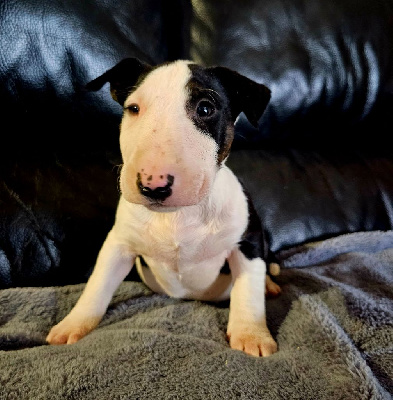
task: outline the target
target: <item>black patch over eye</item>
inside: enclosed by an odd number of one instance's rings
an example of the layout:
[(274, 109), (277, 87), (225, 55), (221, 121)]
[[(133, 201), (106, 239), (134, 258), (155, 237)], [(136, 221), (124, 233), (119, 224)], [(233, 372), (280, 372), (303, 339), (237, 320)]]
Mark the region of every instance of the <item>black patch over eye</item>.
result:
[(136, 104), (131, 104), (131, 105), (126, 107), (125, 109), (129, 111), (133, 114), (135, 114), (135, 115), (139, 113), (140, 109), (138, 105)]
[(196, 110), (197, 115), (201, 118), (205, 118), (209, 117), (214, 114), (215, 110), (215, 108), (213, 104), (206, 100), (203, 100), (198, 103)]

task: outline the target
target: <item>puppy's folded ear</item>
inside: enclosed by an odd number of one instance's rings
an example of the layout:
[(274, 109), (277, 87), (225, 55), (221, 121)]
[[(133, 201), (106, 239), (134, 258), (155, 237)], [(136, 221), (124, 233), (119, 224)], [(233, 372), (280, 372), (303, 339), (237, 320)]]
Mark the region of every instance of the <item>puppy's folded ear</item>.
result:
[(242, 110), (249, 121), (254, 127), (258, 127), (258, 121), (262, 115), (271, 97), (271, 92), (267, 87), (252, 80), (236, 72), (224, 67), (213, 67), (209, 69), (212, 74), (217, 77), (226, 92), (229, 99), (233, 119), (235, 120)]
[(110, 82), (110, 89), (113, 99), (123, 106), (125, 101), (128, 96), (136, 87), (141, 80), (151, 71), (152, 67), (149, 65), (135, 58), (128, 58), (123, 60), (102, 75), (87, 84), (85, 89), (92, 91), (99, 91), (106, 82)]

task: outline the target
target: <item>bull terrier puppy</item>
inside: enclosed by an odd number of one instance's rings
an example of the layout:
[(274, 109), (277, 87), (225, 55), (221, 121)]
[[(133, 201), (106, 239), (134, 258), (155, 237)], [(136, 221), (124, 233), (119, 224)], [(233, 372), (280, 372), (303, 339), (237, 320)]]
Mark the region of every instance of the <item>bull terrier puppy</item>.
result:
[[(135, 263), (143, 282), (154, 291), (178, 298), (212, 301), (231, 300), (227, 333), (231, 347), (255, 356), (268, 356), (277, 351), (277, 346), (266, 325), (265, 302), (265, 286), (271, 293), (278, 293), (281, 289), (266, 276), (266, 247), (263, 242), (261, 225), (251, 202), (237, 178), (225, 164), (234, 136), (234, 123), (240, 112), (244, 112), (250, 123), (256, 126), (270, 99), (270, 91), (266, 87), (224, 67), (205, 68), (188, 61), (183, 60), (152, 67), (136, 59), (126, 59), (87, 85), (90, 90), (98, 90), (109, 81), (112, 97), (125, 108), (120, 128), (120, 146), (123, 162), (120, 178), (121, 195), (114, 224), (99, 253), (95, 267), (79, 300), (70, 313), (50, 331), (47, 340), (50, 344), (72, 344), (81, 339), (98, 325), (105, 313), (115, 290), (128, 274)], [(230, 273), (223, 272), (223, 266), (227, 263)]]

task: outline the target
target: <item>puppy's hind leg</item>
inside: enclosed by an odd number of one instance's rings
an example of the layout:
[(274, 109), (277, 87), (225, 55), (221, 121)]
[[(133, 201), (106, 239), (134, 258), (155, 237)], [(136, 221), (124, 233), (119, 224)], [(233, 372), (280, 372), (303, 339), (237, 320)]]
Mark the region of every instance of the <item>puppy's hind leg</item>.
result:
[(251, 355), (258, 356), (269, 356), (277, 351), (277, 345), (270, 333), (266, 324), (265, 301), (265, 287), (266, 267), (265, 263), (260, 257), (249, 259), (241, 252), (239, 248), (235, 248), (228, 259), (233, 279), (233, 286), (230, 298), (230, 310), (227, 334), (230, 340), (230, 344), (231, 348), (243, 351)]
[[(276, 296), (280, 294), (281, 293), (281, 289), (279, 285), (273, 281), (269, 275), (266, 275), (266, 285), (265, 294), (268, 296)], [(274, 276), (278, 276), (280, 272), (280, 268), (279, 264), (275, 263), (270, 263), (269, 265), (269, 269), (270, 275)]]

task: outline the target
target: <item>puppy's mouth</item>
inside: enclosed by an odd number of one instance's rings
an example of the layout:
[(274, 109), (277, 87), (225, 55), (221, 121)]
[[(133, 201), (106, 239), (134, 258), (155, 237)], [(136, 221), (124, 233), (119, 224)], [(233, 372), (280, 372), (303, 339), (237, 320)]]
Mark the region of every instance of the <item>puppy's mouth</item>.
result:
[(180, 208), (193, 206), (198, 204), (205, 198), (205, 194), (203, 196), (199, 193), (192, 196), (187, 196), (187, 198), (181, 198), (183, 199), (175, 198), (169, 198), (165, 200), (153, 199), (145, 199), (142, 204), (148, 209), (152, 211), (161, 212), (171, 212), (179, 210)]
[(148, 204), (144, 204), (145, 207), (151, 211), (158, 212), (174, 212), (181, 208), (186, 206), (176, 206), (166, 205), (161, 202), (155, 201), (156, 202), (151, 202)]

